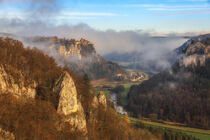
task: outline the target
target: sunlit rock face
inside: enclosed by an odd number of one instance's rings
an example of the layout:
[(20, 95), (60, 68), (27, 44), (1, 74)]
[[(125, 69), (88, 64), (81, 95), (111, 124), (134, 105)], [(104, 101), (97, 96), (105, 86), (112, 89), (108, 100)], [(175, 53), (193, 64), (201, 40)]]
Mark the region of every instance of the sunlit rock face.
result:
[(100, 92), (98, 96), (98, 100), (99, 104), (103, 105), (106, 109), (107, 106), (107, 103), (106, 98), (104, 94), (104, 92)]
[(179, 62), (180, 66), (184, 65), (185, 67), (192, 66), (194, 67), (199, 66), (204, 66), (205, 64), (206, 59), (209, 58), (210, 54), (209, 51), (210, 53), (210, 46), (207, 46), (201, 43), (202, 42), (197, 42), (192, 44), (191, 44), (183, 51), (183, 55), (180, 60)]
[(67, 40), (64, 42), (62, 42), (58, 40), (57, 41), (55, 44), (53, 44), (59, 51), (60, 54), (66, 56), (74, 56), (78, 58), (76, 59), (82, 60), (83, 58), (90, 57), (92, 55), (96, 55), (96, 52), (93, 44), (92, 44), (88, 41), (84, 39), (82, 39), (79, 41), (73, 40), (73, 39), (71, 40)]
[(16, 82), (13, 77), (6, 72), (3, 66), (0, 66), (0, 92), (3, 93), (11, 93), (15, 95), (16, 96), (21, 96), (35, 98), (36, 93), (36, 89), (35, 89), (37, 84), (36, 83), (32, 81), (33, 82), (30, 82), (34, 84), (30, 84), (26, 86), (24, 83), (24, 79), (23, 77), (19, 77), (20, 79), (18, 80), (22, 82)]
[(71, 76), (66, 72), (64, 72), (57, 81), (54, 87), (54, 91), (58, 93), (59, 94), (59, 98), (57, 110), (58, 113), (65, 115), (65, 117), (64, 122), (68, 122), (72, 127), (73, 130), (76, 131), (82, 132), (84, 135), (87, 134), (86, 121), (84, 114), (84, 111), (82, 107), (81, 103), (77, 98), (77, 92), (75, 84)]

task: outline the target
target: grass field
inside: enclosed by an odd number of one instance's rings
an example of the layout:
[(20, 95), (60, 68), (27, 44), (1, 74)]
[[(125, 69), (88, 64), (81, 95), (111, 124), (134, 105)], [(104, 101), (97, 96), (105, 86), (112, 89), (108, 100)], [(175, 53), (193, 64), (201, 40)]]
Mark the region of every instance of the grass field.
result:
[(124, 106), (128, 104), (128, 100), (127, 97), (129, 90), (132, 85), (136, 85), (140, 83), (128, 83), (126, 84), (121, 84), (124, 86), (125, 90), (125, 91), (121, 93), (121, 99), (120, 100), (122, 101), (120, 101), (122, 104)]
[(138, 122), (140, 122), (146, 125), (147, 125), (157, 128), (163, 128), (175, 131), (176, 132), (181, 132), (186, 134), (189, 135), (193, 136), (200, 139), (201, 140), (210, 140), (210, 130), (199, 129), (197, 128), (185, 127), (173, 125), (170, 125), (156, 122), (141, 120), (137, 120), (139, 119), (129, 117), (131, 121)]
[(133, 66), (137, 65), (141, 65), (141, 62), (117, 62), (119, 65), (123, 67), (127, 67), (131, 65)]

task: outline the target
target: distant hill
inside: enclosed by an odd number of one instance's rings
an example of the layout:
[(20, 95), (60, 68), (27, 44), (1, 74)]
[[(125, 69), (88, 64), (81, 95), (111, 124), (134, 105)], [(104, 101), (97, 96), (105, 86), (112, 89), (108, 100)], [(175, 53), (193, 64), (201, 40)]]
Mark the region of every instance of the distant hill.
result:
[(205, 35), (192, 38), (179, 48), (175, 49), (178, 56), (176, 62), (169, 68), (155, 75), (148, 80), (137, 86), (131, 87), (128, 97), (129, 99), (129, 103), (127, 109), (132, 112), (136, 115), (140, 114), (145, 117), (154, 117), (157, 119), (161, 119), (179, 122), (184, 123), (190, 126), (205, 128), (210, 128), (210, 35)]

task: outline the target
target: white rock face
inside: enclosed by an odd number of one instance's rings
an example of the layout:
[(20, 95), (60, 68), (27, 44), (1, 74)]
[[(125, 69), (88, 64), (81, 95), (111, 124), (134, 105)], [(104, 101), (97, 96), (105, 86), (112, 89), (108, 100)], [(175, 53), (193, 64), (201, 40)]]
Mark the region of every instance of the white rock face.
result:
[(80, 60), (82, 59), (81, 50), (82, 52), (81, 48), (74, 47), (74, 45), (72, 48), (72, 44), (69, 49), (68, 51), (66, 48), (66, 46), (61, 45), (59, 49), (59, 53), (62, 55), (67, 56), (73, 56), (78, 57), (79, 61)]
[(0, 65), (0, 91), (3, 93), (11, 93), (17, 96), (23, 96), (28, 97), (35, 98), (36, 92), (35, 87), (36, 89), (36, 84), (37, 83), (33, 82), (35, 84), (32, 84), (26, 87), (24, 84), (25, 83), (16, 83), (13, 77), (6, 73), (6, 72), (3, 66)]
[(204, 66), (205, 64), (205, 62), (208, 57), (207, 55), (190, 55), (192, 56), (184, 57), (183, 58), (183, 62), (182, 63), (186, 66), (184, 67), (188, 67), (189, 65), (198, 66), (196, 65), (200, 64), (200, 66)]
[(204, 66), (205, 64), (206, 59), (209, 58), (210, 54), (209, 51), (210, 53), (210, 46), (206, 46), (200, 42), (196, 42), (195, 44), (192, 44), (187, 47), (186, 50), (185, 54), (182, 56), (179, 62), (180, 66), (185, 65), (183, 66), (187, 67), (191, 65), (194, 66), (198, 66), (199, 63), (200, 66)]
[(73, 130), (76, 131), (82, 132), (83, 134), (87, 134), (86, 121), (84, 114), (84, 111), (80, 101), (77, 98), (77, 92), (75, 84), (71, 76), (66, 72), (64, 72), (60, 77), (56, 83), (54, 87), (54, 91), (59, 94), (59, 99), (57, 111), (59, 113), (65, 115), (65, 119), (64, 121), (69, 123), (72, 127)]
[(88, 41), (84, 39), (79, 40), (81, 41), (71, 40), (65, 40), (65, 39), (61, 42), (57, 41), (57, 43), (52, 45), (56, 46), (54, 47), (59, 49), (58, 50), (58, 51), (60, 55), (66, 56), (70, 56), (75, 58), (75, 59), (77, 58), (79, 60), (85, 59), (91, 57), (89, 56), (95, 55), (96, 57), (96, 52), (93, 44), (92, 44)]

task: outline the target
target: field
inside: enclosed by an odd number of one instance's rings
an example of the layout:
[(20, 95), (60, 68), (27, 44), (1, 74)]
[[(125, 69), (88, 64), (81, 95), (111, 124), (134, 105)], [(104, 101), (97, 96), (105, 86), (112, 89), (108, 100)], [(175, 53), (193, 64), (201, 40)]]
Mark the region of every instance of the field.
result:
[(197, 128), (186, 127), (174, 125), (165, 124), (151, 121), (144, 120), (140, 120), (135, 118), (129, 117), (130, 121), (134, 123), (140, 122), (146, 125), (151, 126), (155, 128), (162, 128), (174, 131), (175, 132), (181, 132), (186, 134), (189, 135), (193, 136), (200, 139), (201, 140), (210, 140), (210, 130), (199, 129)]
[(129, 90), (132, 85), (136, 85), (140, 83), (140, 82), (136, 83), (132, 83), (122, 84), (124, 86), (125, 90), (125, 91), (121, 93), (121, 97), (120, 101), (123, 106), (127, 105), (128, 103), (127, 95), (128, 95)]
[(141, 62), (117, 62), (118, 64), (125, 68), (128, 68), (130, 66), (134, 66), (141, 65)]

